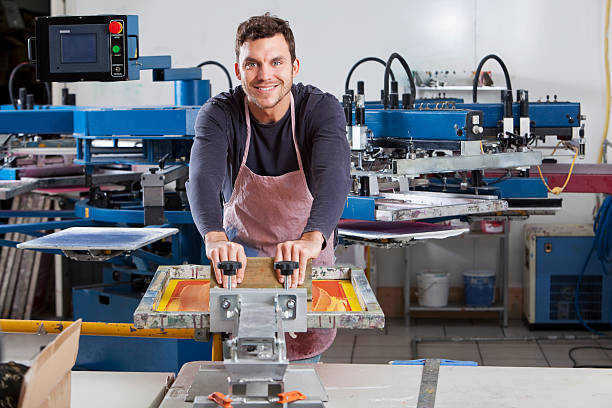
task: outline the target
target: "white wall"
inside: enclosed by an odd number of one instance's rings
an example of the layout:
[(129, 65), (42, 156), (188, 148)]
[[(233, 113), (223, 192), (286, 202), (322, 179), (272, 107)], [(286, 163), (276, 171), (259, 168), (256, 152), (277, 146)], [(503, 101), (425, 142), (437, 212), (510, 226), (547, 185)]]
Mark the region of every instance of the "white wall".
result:
[[(580, 101), (587, 118), (587, 162), (595, 162), (603, 128), (605, 99), (603, 61), (604, 1), (552, 0), (496, 0), (364, 1), (257, 1), (236, 0), (229, 2), (208, 1), (114, 0), (66, 0), (66, 14), (84, 14), (121, 13), (139, 15), (141, 55), (171, 54), (176, 67), (191, 66), (208, 59), (218, 60), (231, 70), (234, 62), (234, 36), (237, 25), (250, 16), (269, 11), (290, 21), (296, 38), (296, 52), (301, 61), (301, 71), (297, 80), (315, 85), (338, 96), (342, 93), (347, 72), (351, 65), (363, 56), (376, 56), (386, 59), (391, 52), (398, 52), (405, 57), (412, 69), (449, 69), (473, 71), (482, 56), (493, 52), (502, 57), (510, 71), (513, 87), (528, 89), (532, 100), (555, 94), (562, 100)], [(413, 272), (431, 264), (450, 264), (454, 273), (463, 268), (495, 266), (496, 246), (489, 242), (458, 238), (416, 246), (411, 249), (409, 267)], [(151, 83), (149, 72), (139, 81), (111, 84), (86, 83), (68, 86), (75, 91), (79, 105), (173, 104), (172, 83)], [(591, 221), (593, 196), (564, 194), (564, 208), (556, 217), (532, 217), (528, 222), (570, 223)], [(385, 261), (385, 270), (378, 270), (379, 286), (402, 286), (404, 272), (404, 255), (395, 250)], [(513, 223), (510, 260), (511, 286), (521, 286), (522, 242), (522, 222)], [(370, 62), (359, 68), (352, 79), (365, 79), (368, 99), (377, 99), (382, 83), (383, 66)], [(216, 67), (204, 68), (204, 77), (212, 80), (214, 93), (226, 90), (226, 79)], [(494, 72), (494, 79), (501, 85), (501, 71), (493, 61), (484, 66)], [(61, 0), (53, 0), (53, 10), (61, 9)], [(479, 100), (497, 99), (497, 95), (489, 93)], [(459, 274), (452, 281), (459, 285)]]

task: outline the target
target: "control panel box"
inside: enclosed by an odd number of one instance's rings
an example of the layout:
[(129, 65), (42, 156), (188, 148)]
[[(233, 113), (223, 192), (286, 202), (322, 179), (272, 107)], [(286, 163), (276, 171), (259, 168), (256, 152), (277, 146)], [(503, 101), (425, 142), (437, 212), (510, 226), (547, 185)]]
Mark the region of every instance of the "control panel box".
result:
[(99, 15), (95, 16), (58, 16), (37, 18), (35, 24), (36, 38), (28, 44), (30, 56), (36, 65), (37, 80), (45, 82), (107, 81), (120, 81), (129, 80), (129, 65), (135, 63), (138, 57), (138, 17), (134, 15)]

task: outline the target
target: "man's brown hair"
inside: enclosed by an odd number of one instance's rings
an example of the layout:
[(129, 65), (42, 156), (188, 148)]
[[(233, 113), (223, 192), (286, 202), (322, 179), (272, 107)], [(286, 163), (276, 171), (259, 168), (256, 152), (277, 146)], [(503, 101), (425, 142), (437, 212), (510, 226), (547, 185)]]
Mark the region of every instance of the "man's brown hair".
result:
[(283, 35), (289, 47), (292, 62), (296, 60), (295, 49), (295, 43), (292, 31), (287, 21), (272, 15), (268, 12), (263, 15), (257, 16), (253, 16), (239, 25), (236, 34), (236, 46), (235, 44), (236, 60), (238, 61), (241, 46), (246, 42), (263, 38), (269, 38), (274, 36), (279, 33)]

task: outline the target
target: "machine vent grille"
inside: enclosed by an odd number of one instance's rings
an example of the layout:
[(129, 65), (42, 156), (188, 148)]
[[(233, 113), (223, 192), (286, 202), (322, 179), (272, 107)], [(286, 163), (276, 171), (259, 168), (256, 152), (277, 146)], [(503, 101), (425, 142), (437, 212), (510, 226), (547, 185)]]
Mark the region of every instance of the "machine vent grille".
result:
[[(550, 300), (550, 320), (578, 320), (574, 305), (574, 299), (578, 275), (551, 275)], [(584, 276), (581, 282), (580, 293), (580, 310), (582, 318), (587, 321), (598, 321), (602, 319), (602, 276)]]

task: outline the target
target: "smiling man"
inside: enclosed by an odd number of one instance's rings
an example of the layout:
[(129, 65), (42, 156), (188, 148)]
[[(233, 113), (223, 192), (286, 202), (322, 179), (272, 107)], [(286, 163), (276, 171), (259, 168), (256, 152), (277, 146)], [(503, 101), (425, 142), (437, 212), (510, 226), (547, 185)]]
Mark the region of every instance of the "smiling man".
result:
[[(236, 36), (236, 57), (235, 72), (242, 85), (229, 92), (217, 95), (203, 106), (196, 121), (196, 133), (192, 149), (187, 192), (194, 220), (205, 241), (207, 255), (213, 265), (217, 281), (227, 283), (216, 266), (219, 261), (236, 260), (242, 263), (234, 286), (243, 280), (247, 256), (268, 256), (280, 260), (297, 261), (300, 265), (291, 278), (291, 288), (303, 284), (307, 260), (312, 259), (314, 265), (333, 265), (334, 233), (350, 187), (350, 151), (346, 137), (346, 124), (343, 112), (336, 98), (310, 85), (293, 84), (293, 78), (299, 73), (300, 63), (295, 54), (295, 41), (288, 22), (267, 13), (262, 16), (254, 16), (239, 25)], [(320, 329), (297, 334), (297, 338), (287, 337), (288, 356), (291, 360), (317, 358), (333, 341), (336, 331)], [(279, 282), (284, 279), (277, 270)]]

